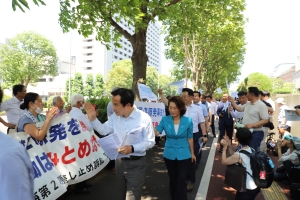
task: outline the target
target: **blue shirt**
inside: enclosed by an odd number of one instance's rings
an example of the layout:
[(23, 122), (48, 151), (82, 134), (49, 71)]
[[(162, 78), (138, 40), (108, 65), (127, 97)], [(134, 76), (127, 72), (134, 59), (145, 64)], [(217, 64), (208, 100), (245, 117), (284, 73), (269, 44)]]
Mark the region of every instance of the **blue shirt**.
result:
[(206, 117), (208, 117), (208, 113), (207, 108), (204, 104), (200, 103), (196, 104), (194, 104), (200, 106), (203, 112), (203, 116)]
[(0, 132), (0, 199), (5, 200), (34, 199), (34, 179), (33, 168), (29, 157), (25, 148), (19, 143), (14, 139), (7, 135)]

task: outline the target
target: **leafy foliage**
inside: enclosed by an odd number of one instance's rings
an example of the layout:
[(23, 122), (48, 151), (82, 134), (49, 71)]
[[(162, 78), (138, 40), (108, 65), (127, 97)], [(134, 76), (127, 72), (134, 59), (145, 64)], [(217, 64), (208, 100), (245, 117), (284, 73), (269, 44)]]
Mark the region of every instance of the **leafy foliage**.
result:
[(238, 87), (238, 91), (247, 91), (248, 89), (248, 87), (256, 87), (260, 90), (265, 90), (270, 91), (271, 94), (272, 92), (272, 86), (271, 79), (267, 76), (263, 74), (257, 72), (251, 74), (246, 78), (244, 80)]
[(100, 73), (96, 75), (95, 83), (94, 86), (95, 86), (93, 92), (95, 98), (102, 96), (104, 91), (104, 83), (103, 79), (102, 74), (100, 74)]
[(226, 80), (230, 83), (235, 81), (240, 72), (240, 68), (243, 63), (245, 50), (245, 43), (244, 28), (245, 20), (243, 14), (245, 7), (245, 0), (237, 1), (233, 0), (221, 1), (207, 1), (203, 0), (199, 2), (184, 0), (174, 16), (165, 21), (166, 31), (169, 35), (165, 40), (166, 45), (169, 47), (166, 52), (167, 57), (173, 59), (177, 65), (172, 74), (177, 79), (181, 79), (186, 76), (186, 68), (188, 78), (192, 79), (194, 89), (204, 89), (207, 93), (211, 93), (219, 87), (226, 87)]
[(41, 78), (46, 75), (57, 76), (58, 72), (57, 65), (58, 58), (57, 57), (56, 50), (52, 42), (41, 35), (32, 31), (26, 31), (22, 33), (17, 35), (13, 38), (8, 40), (7, 44), (0, 44), (0, 72), (6, 83), (9, 87), (16, 84), (24, 84), (25, 86), (36, 83)]
[[(131, 88), (131, 82), (130, 78), (131, 78), (133, 73), (132, 70), (132, 63), (128, 60), (122, 60), (118, 62), (114, 62), (113, 67), (108, 74), (105, 83), (105, 88), (107, 92), (111, 91), (114, 87), (118, 86), (119, 87)], [(148, 85), (155, 94), (157, 92), (158, 86), (163, 89), (165, 94), (175, 94), (176, 90), (176, 87), (172, 86), (168, 86), (168, 83), (169, 84), (174, 81), (174, 80), (166, 75), (160, 75), (158, 81), (158, 74), (157, 70), (153, 67), (152, 66), (148, 66), (147, 68), (147, 72), (146, 85)], [(119, 75), (122, 74), (122, 76)]]
[(80, 94), (84, 95), (83, 92), (83, 83), (82, 74), (78, 72), (75, 75), (75, 76), (72, 82), (71, 88), (72, 94)]
[(293, 83), (289, 82), (284, 82), (282, 79), (275, 78), (271, 79), (271, 81), (273, 90), (272, 93), (275, 94), (289, 94), (293, 93), (294, 85)]
[(93, 103), (91, 104), (96, 104), (98, 108), (97, 111), (98, 111), (98, 115), (97, 117), (99, 121), (103, 123), (107, 121), (108, 120), (107, 115), (107, 106), (110, 101), (110, 99), (106, 97), (102, 97), (100, 98), (93, 98), (88, 100), (88, 102)]
[(86, 96), (90, 98), (93, 96), (94, 83), (93, 76), (92, 74), (88, 74), (86, 77), (84, 89), (83, 92), (84, 90), (84, 96)]
[[(140, 78), (146, 79), (146, 72), (148, 57), (146, 53), (146, 39), (147, 29), (150, 22), (155, 22), (155, 19), (164, 20), (168, 17), (170, 13), (174, 12), (173, 7), (176, 7), (181, 0), (162, 0), (158, 1), (130, 0), (120, 0), (116, 1), (106, 0), (96, 1), (84, 0), (78, 1), (76, 5), (72, 5), (72, 0), (60, 0), (60, 7), (59, 22), (64, 32), (67, 32), (71, 29), (77, 29), (80, 34), (86, 37), (94, 33), (97, 34), (96, 39), (107, 46), (108, 49), (111, 45), (119, 47), (120, 45), (118, 41), (122, 35), (130, 42), (133, 49), (133, 53), (131, 57), (133, 66), (133, 76), (130, 77), (133, 90), (137, 95), (138, 92), (136, 81)], [(125, 20), (126, 26), (133, 26), (134, 28), (133, 32), (132, 32), (121, 26), (121, 20)]]
[[(23, 12), (25, 12), (24, 8), (22, 7), (27, 7), (25, 8), (30, 9), (28, 4), (27, 0), (12, 0), (12, 7), (15, 12), (17, 7)], [(40, 5), (47, 5), (43, 2), (45, 1), (39, 0), (31, 0), (33, 1), (35, 5), (39, 6)]]

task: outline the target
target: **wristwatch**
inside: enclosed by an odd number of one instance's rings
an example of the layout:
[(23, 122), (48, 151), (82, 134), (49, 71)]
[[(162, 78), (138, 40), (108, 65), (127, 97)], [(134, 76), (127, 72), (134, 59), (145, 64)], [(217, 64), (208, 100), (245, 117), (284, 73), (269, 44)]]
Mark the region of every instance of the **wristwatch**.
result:
[(203, 137), (207, 137), (207, 133), (206, 135), (203, 135)]

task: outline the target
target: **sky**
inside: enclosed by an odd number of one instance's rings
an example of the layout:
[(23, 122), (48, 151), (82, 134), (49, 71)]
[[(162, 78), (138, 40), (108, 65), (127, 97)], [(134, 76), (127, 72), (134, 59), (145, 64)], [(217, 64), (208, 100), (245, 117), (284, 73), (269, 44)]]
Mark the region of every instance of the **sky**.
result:
[[(241, 69), (241, 75), (238, 80), (242, 80), (252, 73), (258, 72), (270, 75), (274, 68), (281, 63), (295, 63), (298, 55), (300, 57), (300, 14), (299, 10), (300, 6), (300, 0), (246, 0), (247, 5), (245, 15), (248, 19), (245, 29), (246, 39), (247, 44), (244, 63)], [(30, 2), (33, 0), (28, 0), (31, 8), (24, 13), (19, 10), (13, 11), (11, 5), (11, 0), (0, 0), (0, 43), (4, 42), (6, 38), (10, 38), (23, 31), (29, 30), (33, 30), (43, 35), (52, 41), (57, 49), (58, 54), (70, 56), (70, 37), (69, 33), (63, 34), (58, 22), (59, 4), (59, 0), (43, 0), (48, 5), (37, 7)], [(162, 73), (169, 74), (169, 69), (173, 66), (171, 61), (166, 59), (162, 55)]]

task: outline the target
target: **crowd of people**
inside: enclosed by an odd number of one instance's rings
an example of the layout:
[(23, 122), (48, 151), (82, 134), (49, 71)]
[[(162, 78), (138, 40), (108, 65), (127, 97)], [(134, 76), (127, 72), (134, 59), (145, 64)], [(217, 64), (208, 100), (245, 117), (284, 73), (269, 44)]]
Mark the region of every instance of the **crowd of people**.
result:
[[(112, 97), (107, 107), (108, 121), (102, 124), (97, 118), (97, 111), (94, 105), (85, 102), (84, 96), (80, 94), (72, 94), (70, 101), (72, 106), (65, 108), (63, 100), (59, 95), (53, 98), (53, 108), (43, 114), (43, 102), (40, 94), (26, 91), (25, 85), (14, 85), (13, 90), (14, 97), (1, 103), (0, 111), (6, 111), (7, 121), (0, 118), (0, 122), (7, 127), (7, 134), (14, 132), (25, 132), (37, 140), (43, 140), (47, 133), (51, 120), (67, 113), (73, 118), (79, 119), (89, 131), (95, 130), (99, 137), (104, 137), (109, 134), (116, 132), (122, 141), (129, 131), (135, 130), (136, 138), (132, 143), (119, 147), (118, 153), (130, 156), (116, 159), (114, 164), (117, 180), (117, 191), (121, 199), (132, 200), (141, 199), (143, 185), (145, 180), (146, 157), (146, 150), (151, 149), (158, 141), (154, 138), (164, 131), (166, 135), (163, 156), (169, 177), (170, 185), (170, 196), (172, 200), (187, 200), (187, 193), (193, 189), (196, 178), (196, 171), (200, 162), (202, 153), (200, 143), (205, 146), (210, 132), (214, 138), (218, 137), (220, 145), (219, 152), (222, 153), (222, 162), (225, 166), (240, 162), (251, 175), (252, 171), (249, 158), (239, 153), (240, 150), (250, 151), (251, 148), (255, 150), (267, 151), (266, 138), (273, 124), (275, 107), (276, 102), (279, 108), (278, 123), (278, 129), (280, 137), (277, 142), (279, 162), (284, 164), (276, 170), (274, 180), (279, 181), (295, 181), (290, 178), (296, 175), (292, 168), (300, 164), (300, 140), (290, 134), (291, 124), (286, 118), (284, 110), (288, 108), (283, 98), (279, 98), (273, 102), (268, 91), (261, 91), (256, 87), (249, 87), (248, 91), (238, 92), (238, 99), (231, 97), (224, 92), (220, 101), (215, 100), (214, 95), (206, 95), (188, 88), (183, 88), (181, 96), (165, 96), (162, 90), (158, 90), (160, 101), (165, 104), (166, 114), (155, 128), (152, 123), (150, 116), (137, 108), (134, 104), (135, 96), (132, 90), (124, 88), (114, 88), (111, 93)], [(30, 160), (24, 148), (11, 138), (1, 132), (0, 137), (0, 194), (2, 199), (24, 199), (24, 195), (33, 200), (33, 175)], [(246, 186), (247, 192), (237, 192), (236, 199), (253, 199), (261, 191), (255, 184), (251, 176), (247, 175)], [(76, 184), (75, 192), (79, 194), (86, 194), (91, 192), (90, 185), (84, 181)], [(11, 165), (8, 166), (6, 160), (12, 159), (17, 172), (11, 176), (6, 172), (11, 169)], [(16, 191), (22, 191), (20, 194), (9, 189), (12, 185), (20, 187)], [(219, 136), (215, 130), (215, 122), (219, 125)], [(237, 149), (232, 148), (233, 140), (238, 143)], [(24, 184), (15, 184), (21, 178), (25, 180)]]

